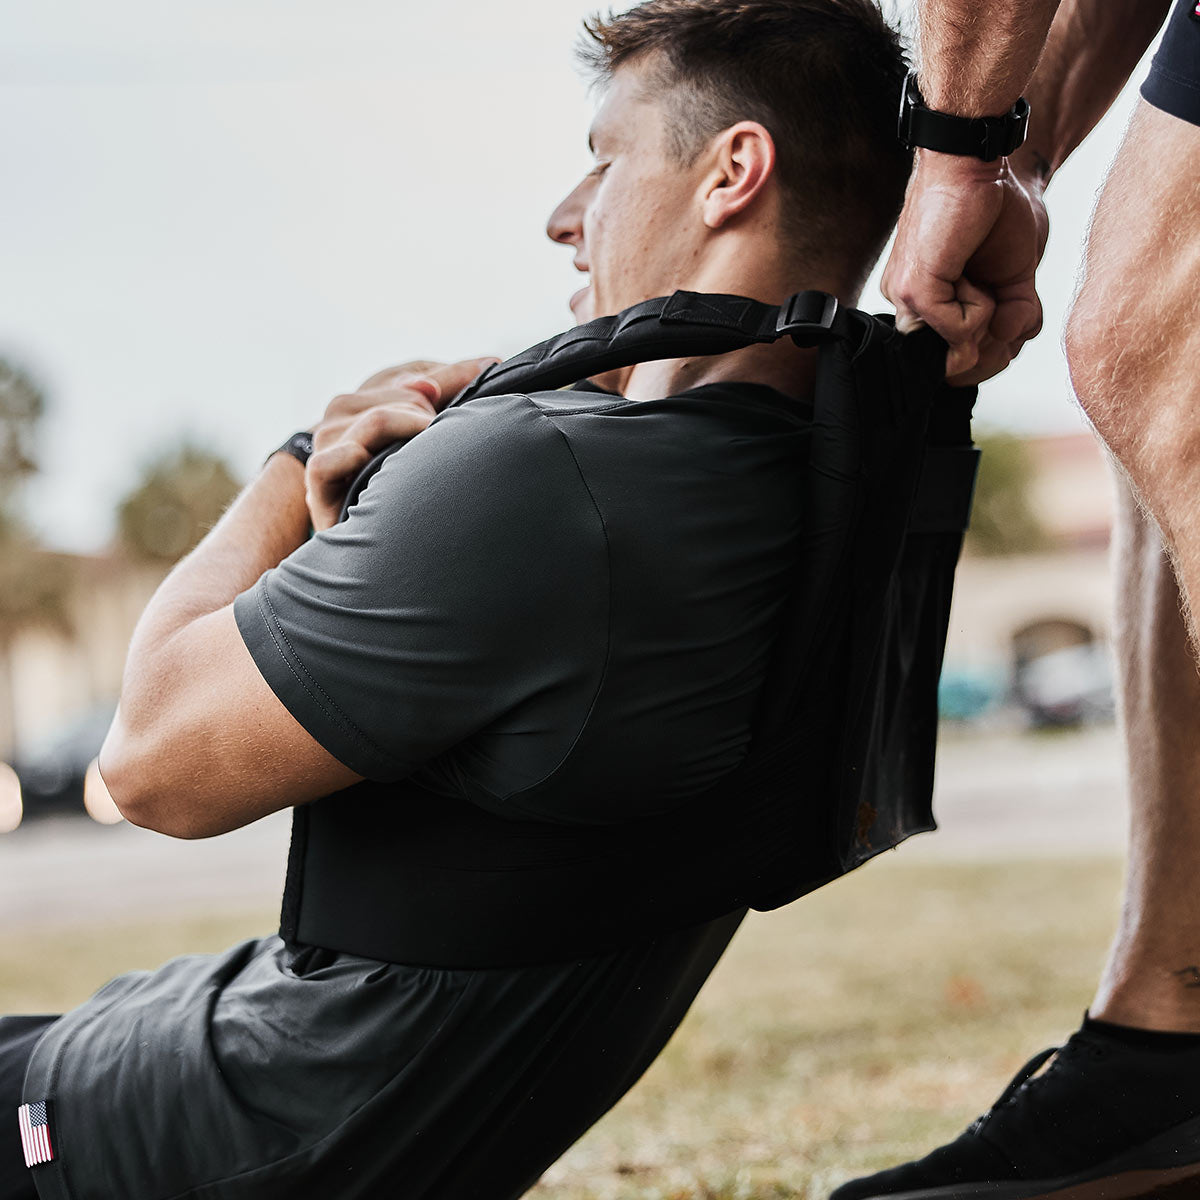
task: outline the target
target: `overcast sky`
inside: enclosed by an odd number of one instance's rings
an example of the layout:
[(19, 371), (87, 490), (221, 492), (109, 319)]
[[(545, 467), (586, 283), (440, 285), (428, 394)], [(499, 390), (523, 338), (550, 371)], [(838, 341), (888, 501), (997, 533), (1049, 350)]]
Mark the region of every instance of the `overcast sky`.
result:
[[(572, 0), (419, 4), (387, 0), (175, 0), (63, 0), (50, 6), (0, 0), (0, 164), (0, 351), (33, 371), (49, 397), (40, 476), (28, 497), (46, 537), (62, 547), (95, 551), (111, 536), (113, 508), (144, 462), (186, 435), (226, 455), (244, 478), (288, 433), (313, 421), (329, 398), (389, 363), (416, 357), (452, 358), (514, 352), (572, 323), (565, 299), (579, 285), (567, 252), (544, 239), (544, 218), (590, 161), (584, 141), (593, 105), (570, 60), (580, 18), (596, 6)], [(985, 387), (978, 412), (986, 423), (1034, 432), (1080, 428), (1058, 347), (1087, 217), (1134, 100), (1133, 86), (1051, 187), (1051, 239), (1041, 278), (1048, 328), (1005, 375)], [(873, 286), (862, 306), (885, 307)]]

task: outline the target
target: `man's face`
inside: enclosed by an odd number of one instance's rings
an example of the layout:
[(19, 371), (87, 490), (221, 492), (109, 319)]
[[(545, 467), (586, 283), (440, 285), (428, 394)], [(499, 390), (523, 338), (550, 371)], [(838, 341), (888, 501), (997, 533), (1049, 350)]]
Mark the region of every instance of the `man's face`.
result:
[(571, 298), (570, 305), (578, 323), (617, 312), (633, 304), (682, 287), (692, 266), (698, 259), (704, 230), (699, 201), (703, 165), (681, 168), (669, 158), (666, 141), (666, 113), (661, 101), (642, 97), (645, 70), (635, 62), (616, 70), (592, 126), (588, 140), (597, 164), (551, 214), (546, 230), (552, 240), (575, 246), (575, 267), (590, 274), (590, 284)]

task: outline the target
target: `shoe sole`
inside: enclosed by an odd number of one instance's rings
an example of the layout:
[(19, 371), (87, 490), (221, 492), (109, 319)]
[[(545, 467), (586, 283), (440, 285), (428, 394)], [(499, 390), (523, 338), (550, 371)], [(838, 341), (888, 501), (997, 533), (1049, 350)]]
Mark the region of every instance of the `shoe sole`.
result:
[(1154, 1170), (1130, 1172), (1065, 1187), (1058, 1183), (1032, 1181), (1015, 1184), (963, 1184), (880, 1195), (869, 1200), (1011, 1200), (1192, 1200), (1200, 1195), (1200, 1163), (1167, 1171)]
[(881, 1193), (863, 1200), (1035, 1200), (1195, 1200), (1200, 1197), (1200, 1117), (1181, 1125), (1093, 1170), (1054, 1179), (954, 1184), (894, 1193)]

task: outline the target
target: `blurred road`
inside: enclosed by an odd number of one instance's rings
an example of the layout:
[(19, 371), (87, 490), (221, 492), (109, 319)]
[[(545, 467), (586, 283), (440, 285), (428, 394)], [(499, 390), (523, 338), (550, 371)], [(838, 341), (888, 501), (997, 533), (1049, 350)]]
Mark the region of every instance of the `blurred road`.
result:
[[(126, 825), (102, 827), (82, 817), (32, 821), (0, 838), (0, 919), (5, 927), (19, 928), (59, 922), (84, 923), (169, 913), (238, 910), (278, 902), (285, 868), (290, 816), (283, 812), (230, 835), (194, 842), (177, 841)], [(914, 839), (898, 852), (908, 858), (966, 859), (1118, 853), (1123, 845), (1125, 826), (1121, 749), (1115, 730), (1109, 728), (1056, 736), (947, 734), (940, 750), (935, 808), (942, 829)]]
[(1009, 858), (1019, 856), (1054, 857), (1120, 853), (1124, 848), (1127, 818), (1123, 748), (1114, 726), (1076, 732), (968, 736), (954, 731), (944, 734), (939, 748), (934, 807), (940, 830), (913, 839), (899, 852), (948, 859)]
[(41, 924), (103, 922), (118, 918), (152, 917), (156, 914), (243, 911), (256, 905), (277, 905), (284, 879), (291, 813), (278, 813), (253, 825), (217, 838), (189, 841), (176, 840), (125, 824), (102, 826), (85, 817), (59, 817), (28, 821), (12, 833), (0, 837), (0, 921), (4, 928), (30, 928)]

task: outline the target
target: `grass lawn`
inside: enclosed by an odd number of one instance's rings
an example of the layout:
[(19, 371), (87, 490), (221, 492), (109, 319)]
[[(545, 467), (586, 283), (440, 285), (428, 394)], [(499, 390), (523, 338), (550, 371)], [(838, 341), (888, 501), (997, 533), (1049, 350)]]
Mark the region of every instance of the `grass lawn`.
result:
[[(1115, 919), (1121, 865), (1114, 860), (1028, 861), (971, 865), (905, 861), (902, 851), (778, 913), (751, 916), (672, 1043), (634, 1091), (545, 1175), (530, 1200), (752, 1200), (782, 1197), (817, 1200), (844, 1178), (912, 1156), (958, 1133), (998, 1092), (1025, 1059), (1073, 1030), (1088, 1002)], [(117, 971), (154, 965), (182, 951), (215, 949), (272, 927), (273, 912), (13, 936), (0, 940), (0, 1011), (54, 1011), (77, 1002)]]

